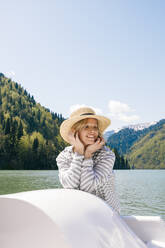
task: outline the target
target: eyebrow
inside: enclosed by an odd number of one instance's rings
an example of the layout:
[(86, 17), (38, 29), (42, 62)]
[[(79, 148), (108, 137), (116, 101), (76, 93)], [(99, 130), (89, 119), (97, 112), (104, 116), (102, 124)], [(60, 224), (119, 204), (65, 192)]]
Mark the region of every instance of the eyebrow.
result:
[(87, 123), (83, 125), (86, 126), (91, 126), (98, 127), (98, 125), (96, 124), (90, 124)]

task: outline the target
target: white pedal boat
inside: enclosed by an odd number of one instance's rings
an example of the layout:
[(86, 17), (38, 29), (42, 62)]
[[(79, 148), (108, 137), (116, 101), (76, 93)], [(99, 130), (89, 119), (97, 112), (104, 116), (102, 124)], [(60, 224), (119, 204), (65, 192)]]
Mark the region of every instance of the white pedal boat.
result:
[(52, 189), (48, 190), (40, 190), (0, 196), (0, 247), (3, 248), (157, 248), (165, 248), (165, 223), (160, 217), (138, 216), (120, 216), (113, 211), (103, 200), (91, 194), (77, 190), (59, 189)]

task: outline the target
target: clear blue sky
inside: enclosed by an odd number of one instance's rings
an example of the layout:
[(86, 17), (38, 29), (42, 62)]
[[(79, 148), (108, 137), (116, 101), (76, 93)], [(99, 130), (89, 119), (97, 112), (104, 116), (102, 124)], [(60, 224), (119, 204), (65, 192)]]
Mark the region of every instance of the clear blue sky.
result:
[(14, 0), (1, 1), (0, 22), (0, 71), (20, 84), (42, 105), (57, 113), (62, 113), (63, 117), (68, 117), (70, 109), (74, 109), (74, 105), (88, 105), (97, 109), (100, 113), (112, 119), (112, 129), (131, 124), (155, 121), (165, 118), (165, 30), (165, 0), (159, 0), (54, 0)]

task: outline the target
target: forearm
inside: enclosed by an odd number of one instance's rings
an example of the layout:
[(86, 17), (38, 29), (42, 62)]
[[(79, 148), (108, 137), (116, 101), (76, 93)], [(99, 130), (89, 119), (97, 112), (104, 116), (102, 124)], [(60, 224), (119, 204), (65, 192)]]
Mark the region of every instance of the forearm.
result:
[(68, 162), (63, 160), (64, 159), (57, 159), (57, 164), (59, 168), (59, 178), (60, 182), (64, 188), (79, 189), (80, 184), (81, 166), (82, 162), (84, 157), (74, 152), (72, 160), (69, 165)]
[(114, 158), (113, 154), (112, 156), (108, 154), (108, 155), (103, 158), (102, 158), (94, 167), (92, 158), (86, 159), (85, 158), (82, 164), (82, 167), (80, 183), (80, 189), (84, 191), (91, 192), (96, 189), (97, 185), (98, 185), (103, 182), (108, 180), (109, 175), (113, 172), (112, 171), (114, 163)]
[(93, 168), (93, 162), (91, 158), (88, 158), (84, 160), (82, 166), (80, 181), (80, 190), (88, 192), (92, 192), (94, 190), (94, 186), (95, 176), (96, 176), (94, 171)]

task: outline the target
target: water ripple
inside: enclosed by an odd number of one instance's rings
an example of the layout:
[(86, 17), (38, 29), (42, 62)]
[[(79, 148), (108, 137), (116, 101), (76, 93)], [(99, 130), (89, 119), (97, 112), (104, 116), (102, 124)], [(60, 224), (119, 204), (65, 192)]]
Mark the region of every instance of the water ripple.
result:
[[(121, 215), (157, 215), (161, 216), (165, 221), (165, 170), (131, 170), (129, 171), (115, 171), (116, 177), (116, 186), (117, 192), (119, 196), (121, 207)], [(39, 189), (59, 188), (62, 186), (59, 182), (58, 175), (58, 171), (4, 171), (0, 170), (0, 194), (6, 194)]]

